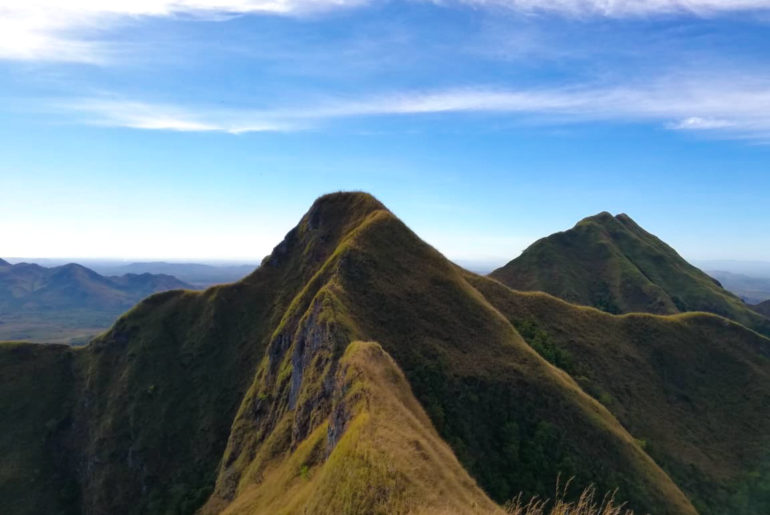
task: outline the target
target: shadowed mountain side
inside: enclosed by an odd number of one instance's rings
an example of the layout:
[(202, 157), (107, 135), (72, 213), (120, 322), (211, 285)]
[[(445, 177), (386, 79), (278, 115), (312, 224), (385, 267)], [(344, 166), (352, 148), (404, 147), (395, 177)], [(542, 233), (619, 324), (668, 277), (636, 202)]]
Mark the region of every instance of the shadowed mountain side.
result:
[(67, 421), (75, 402), (74, 394), (77, 389), (73, 370), (74, 354), (69, 347), (62, 345), (42, 345), (19, 343), (0, 343), (0, 441), (0, 496), (3, 514), (22, 514), (76, 513), (78, 505), (78, 483), (61, 464), (63, 456), (54, 436)]
[(757, 312), (768, 318), (770, 318), (770, 300), (758, 304), (751, 307)]
[(769, 340), (726, 319), (705, 313), (690, 313), (664, 317), (641, 314), (613, 316), (591, 308), (575, 306), (546, 294), (515, 292), (494, 281), (470, 275), (469, 280), (511, 321), (534, 348), (577, 379), (581, 387), (603, 403), (642, 444), (644, 449), (664, 468), (695, 502), (701, 513), (753, 514), (770, 511), (770, 501), (766, 486), (770, 476), (770, 346)]
[(611, 313), (646, 312), (658, 314), (670, 314), (689, 311), (706, 311), (727, 317), (766, 335), (770, 335), (770, 321), (757, 315), (738, 298), (721, 287), (719, 283), (688, 263), (660, 239), (645, 231), (625, 214), (613, 216), (605, 212), (581, 221), (568, 231), (557, 233), (537, 241), (516, 258), (489, 275), (514, 289), (525, 291), (543, 291), (574, 303), (593, 306)]

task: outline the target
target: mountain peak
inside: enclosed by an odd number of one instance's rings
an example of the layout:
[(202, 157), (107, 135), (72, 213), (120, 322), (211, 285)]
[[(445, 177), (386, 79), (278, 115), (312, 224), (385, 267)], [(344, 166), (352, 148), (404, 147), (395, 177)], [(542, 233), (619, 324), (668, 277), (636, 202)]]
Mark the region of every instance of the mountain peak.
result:
[(276, 266), (287, 261), (296, 250), (300, 249), (303, 257), (310, 258), (310, 262), (322, 262), (337, 246), (348, 233), (357, 227), (372, 214), (379, 211), (389, 213), (386, 207), (373, 196), (363, 192), (338, 192), (320, 196), (312, 205), (296, 227), (289, 231), (282, 242), (274, 248), (272, 253), (263, 260), (263, 265)]
[(595, 223), (605, 227), (613, 226), (617, 227), (618, 222), (619, 223), (625, 226), (637, 226), (637, 224), (625, 213), (614, 215), (607, 211), (603, 211), (597, 214), (587, 217), (581, 220), (576, 226), (584, 225), (587, 223)]
[(604, 222), (614, 220), (615, 217), (608, 211), (602, 211), (602, 212), (584, 219), (585, 220)]
[(0, 267), (4, 267), (11, 266), (11, 264), (10, 263), (6, 261), (1, 258), (0, 259)]
[(628, 221), (633, 222), (635, 223), (631, 217), (628, 214), (624, 213), (620, 213), (614, 217), (620, 221), (626, 222)]
[(305, 216), (309, 229), (314, 230), (320, 227), (338, 224), (346, 225), (351, 222), (361, 220), (373, 212), (380, 210), (386, 210), (385, 206), (372, 195), (364, 192), (353, 191), (351, 192), (337, 192), (324, 195), (318, 198), (313, 204)]
[(764, 334), (770, 334), (770, 326), (735, 297), (701, 271), (688, 263), (672, 248), (634, 222), (626, 213), (614, 216), (606, 211), (582, 220), (569, 230), (551, 235), (534, 243), (517, 258), (489, 275), (514, 289), (526, 291), (543, 291), (574, 303), (589, 305), (611, 313), (646, 312), (660, 314), (671, 314), (689, 311), (706, 311), (730, 318)]

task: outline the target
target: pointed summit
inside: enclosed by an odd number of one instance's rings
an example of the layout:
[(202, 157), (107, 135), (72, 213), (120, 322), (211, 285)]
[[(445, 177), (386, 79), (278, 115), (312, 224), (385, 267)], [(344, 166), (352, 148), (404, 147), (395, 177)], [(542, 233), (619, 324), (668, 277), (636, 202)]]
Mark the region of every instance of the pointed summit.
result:
[(770, 324), (750, 310), (736, 297), (721, 287), (718, 282), (688, 263), (672, 248), (658, 238), (644, 230), (625, 213), (614, 216), (606, 211), (582, 220), (569, 230), (553, 234), (534, 243), (517, 258), (489, 275), (514, 289), (528, 291), (543, 291), (577, 304), (589, 305), (611, 313), (646, 312), (658, 314), (671, 314), (690, 311), (706, 311), (730, 318), (765, 334), (770, 334)]
[(377, 212), (389, 212), (382, 203), (370, 194), (361, 192), (338, 192), (318, 197), (296, 227), (291, 230), (280, 244), (275, 247), (272, 253), (263, 260), (263, 265), (275, 267), (290, 261), (292, 256), (296, 254), (298, 258), (310, 258), (310, 261), (305, 260), (305, 264), (312, 262), (319, 263), (326, 259), (348, 233), (365, 221), (368, 217)]
[(6, 267), (13, 266), (8, 262), (6, 261), (1, 258), (0, 259), (0, 267)]
[(307, 221), (311, 229), (340, 224), (346, 225), (357, 220), (360, 221), (373, 212), (380, 210), (387, 210), (383, 204), (372, 195), (364, 192), (353, 191), (355, 192), (339, 192), (327, 194), (320, 197), (314, 202), (303, 219)]
[(603, 211), (595, 215), (587, 217), (578, 222), (578, 225), (584, 223), (597, 223), (601, 225), (609, 224), (614, 222), (615, 218), (612, 214), (607, 211)]

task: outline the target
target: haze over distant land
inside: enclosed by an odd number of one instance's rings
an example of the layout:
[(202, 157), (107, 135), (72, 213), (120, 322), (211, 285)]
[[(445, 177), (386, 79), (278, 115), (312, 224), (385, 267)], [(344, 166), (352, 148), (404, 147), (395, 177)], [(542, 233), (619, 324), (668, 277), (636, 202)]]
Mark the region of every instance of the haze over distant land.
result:
[(721, 271), (766, 279), (770, 278), (770, 261), (745, 260), (735, 259), (707, 260), (695, 259), (692, 263), (705, 270), (712, 271)]
[(750, 304), (757, 304), (766, 300), (770, 299), (770, 277), (766, 276), (760, 277), (738, 274), (721, 270), (713, 270), (706, 273), (719, 281), (727, 289), (739, 296), (746, 302)]

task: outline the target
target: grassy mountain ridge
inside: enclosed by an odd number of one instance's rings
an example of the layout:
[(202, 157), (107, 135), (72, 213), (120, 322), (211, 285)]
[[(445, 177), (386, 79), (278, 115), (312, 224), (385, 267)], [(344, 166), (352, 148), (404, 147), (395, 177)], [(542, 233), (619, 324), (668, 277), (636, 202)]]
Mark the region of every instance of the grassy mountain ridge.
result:
[[(696, 503), (701, 513), (760, 513), (770, 506), (766, 493), (753, 492), (750, 504), (741, 499), (741, 489), (762, 466), (770, 450), (770, 411), (770, 340), (721, 317), (704, 313), (687, 313), (663, 317), (644, 314), (610, 315), (592, 308), (574, 306), (547, 294), (515, 292), (497, 282), (475, 276), (473, 282), (540, 352), (575, 377), (582, 388), (603, 403), (636, 438), (644, 441), (644, 447)], [(770, 477), (764, 471), (761, 483)]]
[[(500, 501), (523, 488), (534, 493), (549, 494), (560, 467), (572, 460), (587, 480), (597, 479), (602, 485), (622, 483), (624, 495), (635, 496), (639, 505), (657, 507), (657, 511), (688, 512), (690, 504), (606, 411), (595, 412), (597, 405), (540, 358), (459, 274), (454, 266), (421, 241), (388, 211), (375, 212), (346, 239), (292, 304), (298, 312), (288, 314), (274, 335), (267, 356), (236, 418), (221, 468), (215, 495), (223, 503), (232, 502), (245, 487), (261, 478), (270, 454), (265, 455), (263, 445), (285, 451), (299, 444), (329, 412), (331, 399), (324, 387), (334, 375), (336, 358), (349, 340), (367, 338), (378, 341), (400, 366), (440, 432), (485, 489)], [(558, 427), (561, 416), (586, 433), (585, 441), (565, 441)], [(607, 474), (615, 459), (623, 463), (621, 477), (610, 479)], [(477, 332), (488, 336), (475, 351), (469, 346)], [(533, 398), (563, 398), (558, 402), (537, 406)], [(592, 450), (597, 440), (606, 442), (607, 453)], [(512, 446), (508, 457), (500, 455), (498, 446)], [(462, 356), (467, 368), (446, 358)], [(480, 362), (467, 356), (474, 351)], [(531, 470), (517, 474), (525, 466)]]
[[(658, 455), (646, 448), (636, 411), (623, 412), (591, 390), (583, 378), (547, 361), (528, 324), (560, 323), (577, 340), (593, 341), (596, 322), (606, 323), (609, 346), (623, 317), (615, 317), (538, 294), (520, 293), (460, 269), (420, 239), (373, 197), (358, 192), (322, 196), (258, 269), (241, 281), (200, 292), (174, 291), (152, 295), (121, 317), (111, 329), (83, 349), (23, 344), (0, 344), (0, 377), (27, 377), (38, 355), (47, 371), (38, 380), (51, 395), (34, 402), (41, 385), (26, 378), (0, 382), (0, 406), (12, 406), (17, 396), (29, 399), (26, 410), (0, 423), (0, 477), (35, 478), (39, 499), (11, 488), (6, 493), (17, 513), (95, 513), (273, 512), (278, 505), (290, 512), (383, 513), (497, 512), (495, 505), (519, 493), (551, 496), (557, 475), (574, 476), (577, 491), (592, 481), (602, 491), (618, 488), (617, 498), (644, 513), (696, 513), (685, 493), (730, 481), (732, 477), (693, 476), (691, 486), (667, 463), (662, 469), (656, 459), (669, 459), (677, 439), (688, 445), (689, 455), (718, 463), (724, 456), (706, 445), (722, 435), (722, 418), (707, 422), (692, 439), (680, 434), (648, 440), (665, 450)], [(632, 345), (650, 345), (645, 326), (659, 331), (662, 341), (685, 339), (685, 348), (718, 346), (739, 337), (741, 353), (763, 353), (763, 338), (721, 318), (685, 315), (687, 328), (671, 328), (668, 317), (645, 316)], [(756, 411), (739, 430), (742, 436), (768, 408), (755, 399), (727, 396), (733, 407)], [(590, 383), (614, 392), (616, 378), (588, 359), (583, 366)], [(687, 379), (674, 393), (692, 398), (696, 409), (704, 405), (699, 381)], [(761, 362), (748, 376), (761, 394), (767, 386)], [(681, 360), (688, 377), (699, 378), (701, 362)], [(550, 298), (537, 319), (529, 298)], [(669, 416), (657, 395), (643, 406)], [(715, 375), (713, 389), (731, 385), (729, 375)], [(747, 455), (756, 449), (739, 440), (734, 448)], [(727, 357), (743, 368), (746, 360), (726, 349)], [(659, 383), (651, 379), (650, 391), (658, 393)], [(595, 313), (583, 325), (582, 313)], [(632, 346), (620, 338), (620, 350)], [(723, 325), (715, 337), (712, 324)], [(53, 456), (39, 449), (58, 449)], [(555, 322), (545, 312), (559, 313)]]
[(727, 317), (766, 335), (770, 335), (770, 322), (754, 313), (738, 298), (721, 287), (718, 282), (688, 263), (673, 249), (653, 235), (645, 231), (626, 214), (615, 215), (605, 212), (583, 219), (570, 230), (554, 234), (535, 242), (518, 257), (489, 275), (514, 289), (525, 291), (543, 291), (577, 304), (590, 305), (611, 313), (647, 312), (657, 314), (670, 314), (691, 311), (706, 311)]

